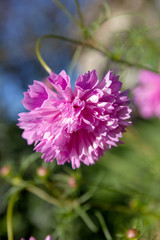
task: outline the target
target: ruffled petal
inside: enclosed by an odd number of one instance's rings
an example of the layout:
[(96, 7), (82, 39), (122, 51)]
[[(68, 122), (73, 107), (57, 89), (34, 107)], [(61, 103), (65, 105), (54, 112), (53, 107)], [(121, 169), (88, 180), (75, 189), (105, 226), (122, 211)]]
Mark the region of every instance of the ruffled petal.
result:
[(62, 71), (57, 75), (56, 73), (52, 72), (51, 72), (49, 77), (48, 78), (48, 79), (51, 83), (56, 91), (67, 100), (69, 100), (73, 99), (73, 94), (70, 83), (70, 78), (66, 73), (64, 70)]
[(38, 107), (40, 107), (43, 103), (49, 96), (50, 95), (55, 95), (54, 92), (53, 92), (44, 85), (44, 83), (40, 82), (35, 80), (33, 85), (29, 85), (29, 88), (27, 92), (24, 92), (24, 99), (22, 101), (23, 104), (26, 109), (31, 111)]
[(79, 76), (75, 83), (74, 96), (80, 98), (82, 98), (82, 96), (93, 89), (97, 84), (99, 82), (97, 77), (97, 73), (94, 69), (91, 73), (89, 70), (89, 72)]

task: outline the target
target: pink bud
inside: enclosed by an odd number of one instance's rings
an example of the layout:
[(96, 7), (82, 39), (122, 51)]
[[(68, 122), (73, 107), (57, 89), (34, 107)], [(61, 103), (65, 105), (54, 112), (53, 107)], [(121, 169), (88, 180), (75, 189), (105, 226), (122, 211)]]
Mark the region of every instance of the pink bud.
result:
[(47, 235), (49, 236), (46, 236), (45, 240), (53, 240), (51, 235)]
[(69, 177), (68, 182), (69, 186), (73, 188), (75, 188), (77, 185), (76, 179), (73, 177)]
[(11, 170), (9, 166), (5, 165), (0, 169), (0, 175), (6, 177), (4, 176), (8, 176)]
[(47, 168), (41, 166), (41, 168), (40, 166), (37, 170), (37, 175), (41, 177), (43, 177), (47, 176), (48, 172)]
[(31, 240), (37, 240), (32, 236), (28, 239)]
[(128, 239), (132, 239), (136, 237), (137, 237), (138, 232), (137, 231), (136, 229), (131, 228), (129, 229), (128, 230), (126, 234)]

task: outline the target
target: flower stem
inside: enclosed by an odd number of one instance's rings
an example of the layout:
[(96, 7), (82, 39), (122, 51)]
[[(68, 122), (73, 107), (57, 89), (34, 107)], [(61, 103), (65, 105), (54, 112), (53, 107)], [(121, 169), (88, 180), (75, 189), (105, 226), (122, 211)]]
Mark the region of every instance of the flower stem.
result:
[(13, 213), (13, 209), (14, 205), (17, 195), (18, 194), (13, 194), (15, 195), (12, 195), (10, 199), (8, 204), (7, 215), (7, 228), (8, 240), (12, 240), (14, 239), (13, 234), (12, 218)]
[(65, 200), (63, 201), (52, 196), (47, 193), (47, 192), (40, 188), (19, 178), (13, 178), (13, 179), (9, 181), (12, 185), (21, 187), (23, 189), (27, 190), (27, 191), (32, 193), (41, 199), (57, 207), (61, 207), (66, 206), (76, 207), (78, 205), (78, 201), (74, 200)]
[(84, 21), (82, 13), (80, 7), (79, 1), (77, 0), (75, 0), (76, 5), (79, 17), (81, 25), (82, 27), (86, 26), (84, 24)]
[(40, 198), (53, 205), (57, 206), (61, 206), (61, 204), (59, 200), (54, 198), (43, 190), (35, 186), (30, 186), (26, 188), (26, 190), (32, 193)]
[(96, 215), (102, 228), (103, 232), (105, 236), (106, 240), (112, 240), (112, 238), (107, 227), (103, 217), (101, 213), (98, 211), (96, 211), (95, 215)]
[(98, 43), (95, 43), (93, 39), (89, 41), (81, 41), (65, 37), (65, 36), (50, 34), (46, 35), (44, 35), (38, 39), (36, 46), (36, 53), (39, 60), (41, 64), (48, 73), (50, 73), (51, 70), (42, 58), (40, 53), (40, 49), (41, 41), (48, 38), (52, 38), (61, 40), (76, 44), (77, 45), (81, 45), (95, 50), (99, 52), (107, 57), (113, 61), (118, 63), (123, 64), (140, 69), (144, 69), (158, 73), (159, 73), (159, 71), (147, 66), (137, 63), (130, 62), (124, 59), (122, 59), (116, 56), (106, 48), (105, 48), (101, 45), (102, 48), (97, 47)]
[(73, 68), (74, 68), (75, 64), (81, 53), (83, 48), (81, 47), (83, 46), (78, 46), (75, 51), (70, 64), (68, 70), (68, 74), (70, 74), (71, 73)]
[(86, 224), (91, 231), (96, 232), (97, 232), (98, 228), (97, 230), (97, 227), (93, 222), (86, 212), (86, 210), (85, 212), (82, 208), (78, 207), (76, 208), (75, 209), (75, 210), (77, 213), (82, 219)]
[(58, 0), (53, 0), (53, 1), (66, 15), (67, 16), (70, 18), (73, 23), (79, 27), (80, 25), (79, 21), (74, 17), (62, 3)]
[(45, 70), (49, 73), (52, 71), (43, 59), (40, 53), (41, 40), (44, 38), (40, 39), (42, 38), (39, 38), (36, 44), (36, 54), (39, 61)]

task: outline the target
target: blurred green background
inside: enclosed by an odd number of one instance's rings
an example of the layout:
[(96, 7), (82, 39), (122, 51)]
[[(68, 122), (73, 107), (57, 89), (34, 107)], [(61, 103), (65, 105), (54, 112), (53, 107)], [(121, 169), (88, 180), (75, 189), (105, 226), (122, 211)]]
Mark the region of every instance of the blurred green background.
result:
[[(79, 1), (85, 25), (77, 26), (64, 7), (79, 20), (79, 16), (76, 6), (76, 1), (61, 1), (62, 5), (58, 5), (59, 1), (32, 1), (0, 0), (0, 9), (0, 111), (1, 115), (0, 126), (0, 240), (7, 240), (7, 215), (8, 203), (14, 203), (12, 220), (13, 224), (14, 239), (27, 238), (32, 235), (41, 240), (49, 233), (57, 240), (104, 240), (131, 239), (127, 232), (130, 228), (136, 230), (134, 239), (147, 240), (160, 240), (160, 234), (160, 120), (155, 118), (147, 120), (142, 118), (131, 100), (132, 116), (132, 125), (127, 130), (123, 138), (124, 144), (107, 152), (94, 166), (83, 166), (73, 171), (69, 165), (57, 166), (55, 162), (46, 164), (40, 158), (40, 154), (33, 153), (33, 146), (28, 146), (25, 140), (21, 138), (21, 132), (16, 125), (17, 121), (17, 113), (25, 110), (20, 102), (23, 97), (23, 92), (27, 90), (27, 85), (32, 83), (34, 79), (43, 81), (47, 74), (39, 64), (34, 50), (37, 39), (44, 34), (54, 33), (75, 39), (84, 39), (93, 45), (103, 49), (106, 47), (113, 53), (114, 59), (92, 49), (53, 39), (45, 40), (42, 47), (42, 55), (51, 68), (57, 73), (64, 68), (72, 77), (72, 86), (79, 73), (83, 73), (89, 70), (96, 69), (100, 79), (111, 68), (120, 76), (124, 89), (130, 88), (130, 96), (132, 100), (132, 90), (138, 82), (138, 76), (140, 68), (137, 64), (149, 67), (158, 72), (159, 67), (160, 47), (160, 0), (145, 0)], [(125, 59), (124, 63), (118, 59)]]

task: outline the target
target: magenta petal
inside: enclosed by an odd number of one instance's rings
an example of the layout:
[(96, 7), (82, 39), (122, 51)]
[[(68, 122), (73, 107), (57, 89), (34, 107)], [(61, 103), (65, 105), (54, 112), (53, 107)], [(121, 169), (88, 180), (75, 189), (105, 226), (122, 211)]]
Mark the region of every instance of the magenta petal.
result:
[(80, 98), (87, 92), (91, 90), (96, 86), (98, 82), (97, 73), (94, 69), (91, 73), (89, 70), (89, 72), (79, 76), (75, 83), (74, 95)]
[(88, 166), (94, 164), (105, 151), (110, 149), (118, 144), (122, 143), (120, 139), (127, 126), (131, 124), (129, 120), (131, 110), (129, 107), (128, 91), (121, 92), (121, 83), (118, 76), (114, 75), (110, 70), (101, 81), (99, 81), (95, 70), (92, 71), (80, 76), (76, 81), (74, 93), (72, 91), (70, 84), (70, 79), (64, 70), (58, 75), (52, 72), (48, 78), (56, 91), (52, 91), (45, 85), (36, 81), (33, 84), (25, 95), (23, 102), (24, 106), (31, 111), (24, 113), (20, 113), (18, 126), (24, 130), (22, 137), (26, 139), (29, 144), (35, 143), (34, 151), (41, 153), (46, 162), (52, 162), (55, 158), (59, 166), (67, 163), (71, 164), (73, 169), (80, 167), (82, 163)]
[(60, 72), (61, 73), (57, 75), (56, 73), (52, 72), (51, 72), (49, 77), (48, 78), (48, 79), (52, 84), (55, 90), (62, 96), (67, 100), (70, 99), (74, 98), (73, 97), (73, 95), (70, 83), (70, 77), (68, 76), (64, 70)]
[(139, 84), (133, 91), (134, 102), (135, 104), (138, 108), (142, 117), (147, 118), (156, 117), (160, 118), (160, 74), (157, 74), (146, 70), (142, 70), (139, 75)]
[(24, 92), (24, 100), (23, 98), (22, 102), (24, 106), (27, 110), (32, 110), (36, 108), (41, 106), (43, 103), (48, 97), (48, 93), (50, 90), (46, 88), (46, 86), (41, 82), (35, 80), (33, 85), (30, 85), (29, 88), (28, 92)]
[(94, 69), (92, 72), (88, 71), (90, 72), (83, 74), (85, 75), (80, 75), (76, 81), (75, 85), (75, 89), (77, 86), (84, 90), (92, 89), (98, 82), (97, 73)]

